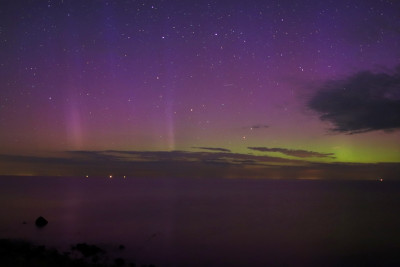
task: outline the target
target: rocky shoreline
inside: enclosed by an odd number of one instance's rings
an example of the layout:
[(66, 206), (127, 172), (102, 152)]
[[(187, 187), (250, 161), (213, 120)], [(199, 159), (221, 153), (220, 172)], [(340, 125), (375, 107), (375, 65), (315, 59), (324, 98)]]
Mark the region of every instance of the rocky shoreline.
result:
[[(53, 248), (48, 248), (42, 245), (37, 245), (27, 241), (23, 240), (0, 239), (0, 265), (4, 267), (42, 267), (53, 266), (68, 267), (72, 266), (85, 267), (106, 267), (113, 266), (120, 267), (124, 266), (135, 267), (139, 267), (135, 262), (128, 262), (122, 258), (116, 258), (110, 259), (107, 255), (106, 251), (97, 246), (84, 243), (79, 243), (71, 246), (71, 251), (61, 252)], [(140, 267), (156, 267), (151, 264), (149, 265), (140, 265)], [(120, 245), (119, 249), (124, 249), (124, 245)]]

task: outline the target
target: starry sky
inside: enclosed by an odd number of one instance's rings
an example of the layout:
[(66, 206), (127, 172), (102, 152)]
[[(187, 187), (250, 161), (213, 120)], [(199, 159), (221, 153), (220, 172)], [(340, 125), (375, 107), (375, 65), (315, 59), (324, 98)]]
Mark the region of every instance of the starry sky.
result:
[(159, 175), (155, 169), (171, 175), (227, 176), (316, 179), (343, 175), (332, 170), (347, 170), (347, 178), (398, 177), (400, 156), (400, 1), (391, 0), (361, 0), (201, 1), (165, 0), (153, 1), (51, 0), (19, 1), (3, 0), (0, 7), (0, 174), (39, 175), (76, 175), (114, 173), (134, 175)]

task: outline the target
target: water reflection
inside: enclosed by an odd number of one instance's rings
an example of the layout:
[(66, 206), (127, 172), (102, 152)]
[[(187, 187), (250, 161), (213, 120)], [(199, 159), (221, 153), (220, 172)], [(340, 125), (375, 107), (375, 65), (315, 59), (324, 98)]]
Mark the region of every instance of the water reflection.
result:
[[(123, 243), (126, 249), (121, 252), (127, 258), (132, 258), (137, 262), (153, 263), (160, 266), (245, 266), (250, 263), (254, 266), (264, 266), (270, 264), (309, 265), (329, 258), (331, 263), (338, 263), (349, 255), (362, 255), (369, 253), (391, 257), (390, 252), (399, 249), (400, 232), (398, 228), (400, 221), (397, 208), (400, 203), (399, 184), (386, 182), (377, 187), (375, 182), (274, 181), (269, 180), (217, 179), (130, 178), (122, 177), (91, 177), (87, 179), (54, 177), (20, 178), (4, 178), (0, 180), (1, 214), (7, 214), (1, 222), (0, 237), (24, 238), (64, 247), (81, 242), (96, 244), (112, 247)], [(48, 219), (49, 224), (39, 232), (31, 226), (39, 214)]]

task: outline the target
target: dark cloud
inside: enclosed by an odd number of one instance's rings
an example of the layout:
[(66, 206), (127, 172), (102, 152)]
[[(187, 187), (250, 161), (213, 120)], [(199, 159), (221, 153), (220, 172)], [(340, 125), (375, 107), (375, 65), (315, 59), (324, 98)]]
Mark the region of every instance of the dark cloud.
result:
[[(141, 162), (145, 161), (164, 162), (206, 162), (208, 163), (213, 162), (220, 163), (225, 162), (234, 165), (240, 163), (244, 164), (247, 162), (262, 164), (266, 165), (271, 164), (282, 164), (286, 165), (295, 164), (300, 164), (304, 163), (303, 161), (269, 156), (259, 156), (246, 154), (225, 152), (213, 153), (215, 152), (200, 152), (178, 151), (125, 151), (110, 150), (106, 151), (93, 151), (93, 158), (101, 158), (107, 155), (112, 160), (135, 162), (133, 161)], [(74, 151), (73, 154), (79, 155), (82, 151)], [(83, 154), (87, 155), (86, 150)]]
[(225, 152), (231, 152), (231, 150), (223, 148), (206, 147), (205, 147), (193, 147), (191, 148), (206, 150), (214, 151)]
[(18, 155), (14, 155), (0, 154), (0, 161), (15, 162), (26, 162), (36, 164), (48, 163), (51, 164), (74, 164), (82, 162), (82, 160), (74, 157), (72, 158), (68, 157), (50, 157), (32, 156)]
[(269, 125), (263, 124), (255, 124), (255, 125), (243, 127), (245, 129), (249, 129), (253, 130), (264, 129), (269, 128)]
[(259, 156), (244, 154), (224, 152), (200, 152), (178, 151), (128, 151), (109, 150), (105, 151), (71, 151), (45, 156), (28, 156), (0, 155), (0, 175), (14, 175), (79, 176), (89, 175), (92, 176), (107, 176), (111, 174), (117, 176), (126, 175), (140, 177), (226, 177), (262, 177), (265, 173), (252, 168), (266, 168), (280, 166), (300, 166), (308, 163), (300, 160), (294, 160), (268, 156)]
[(269, 128), (269, 126), (264, 124), (259, 124), (251, 126), (252, 129), (262, 129)]
[(312, 157), (325, 158), (335, 158), (333, 153), (321, 153), (312, 151), (300, 150), (296, 150), (281, 148), (277, 148), (257, 147), (248, 147), (248, 149), (265, 152), (277, 152), (290, 156), (304, 158)]
[(171, 177), (194, 178), (255, 178), (278, 179), (299, 179), (374, 180), (381, 178), (388, 180), (399, 180), (400, 163), (359, 164), (349, 163), (313, 163), (302, 160), (292, 160), (275, 157), (233, 153), (225, 153), (174, 151), (111, 151), (70, 151), (65, 153), (43, 157), (35, 156), (0, 155), (0, 175), (59, 176), (75, 176), (106, 177), (111, 174), (115, 177)]
[(396, 70), (391, 73), (374, 73), (367, 71), (358, 73), (343, 80), (330, 81), (324, 84), (308, 102), (308, 107), (320, 113), (320, 119), (324, 121), (328, 121), (334, 124), (332, 131), (351, 134), (379, 130), (391, 130), (400, 128), (400, 65)]

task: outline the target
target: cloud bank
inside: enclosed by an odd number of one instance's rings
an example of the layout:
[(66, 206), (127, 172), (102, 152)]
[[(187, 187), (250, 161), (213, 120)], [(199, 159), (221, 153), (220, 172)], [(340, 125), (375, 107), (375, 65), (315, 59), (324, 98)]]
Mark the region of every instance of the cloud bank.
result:
[(192, 147), (192, 148), (205, 150), (224, 152), (231, 152), (231, 150), (223, 148), (207, 147)]
[(392, 130), (400, 128), (400, 65), (391, 73), (373, 73), (369, 71), (361, 72), (355, 74), (343, 80), (330, 81), (321, 86), (314, 96), (308, 101), (308, 107), (320, 114), (320, 120), (332, 122), (335, 128), (331, 129), (335, 132), (352, 134), (372, 131), (377, 130)]
[(399, 180), (400, 163), (357, 164), (353, 163), (320, 163), (310, 162), (303, 159), (286, 159), (277, 157), (235, 153), (219, 152), (161, 151), (125, 151), (109, 150), (107, 151), (71, 151), (55, 155), (39, 156), (0, 155), (0, 175), (58, 176), (105, 177), (112, 175), (116, 177), (149, 177), (216, 178), (249, 178), (272, 179), (313, 179), (352, 180), (375, 180), (379, 178)]
[(265, 124), (257, 124), (253, 125), (244, 127), (241, 128), (245, 129), (256, 130), (266, 129), (270, 127), (269, 125)]
[(248, 147), (248, 149), (257, 151), (266, 152), (276, 152), (284, 154), (290, 156), (302, 158), (316, 157), (321, 158), (335, 158), (333, 153), (322, 153), (311, 151), (301, 150), (297, 150), (281, 148), (277, 148), (257, 147)]

